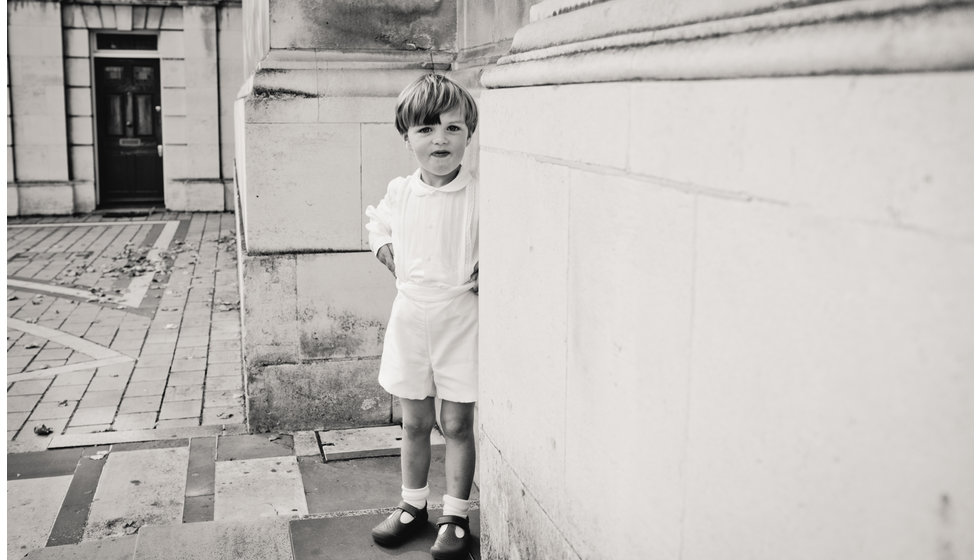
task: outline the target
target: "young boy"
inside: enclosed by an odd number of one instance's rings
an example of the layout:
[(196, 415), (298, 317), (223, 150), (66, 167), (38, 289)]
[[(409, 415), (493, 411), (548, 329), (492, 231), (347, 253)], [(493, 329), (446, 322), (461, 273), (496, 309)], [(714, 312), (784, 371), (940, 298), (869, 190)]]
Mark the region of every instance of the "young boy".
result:
[(460, 164), (478, 121), (476, 103), (462, 87), (442, 75), (429, 74), (421, 77), (402, 90), (396, 107), (396, 128), (420, 165), (414, 174), (392, 180), (379, 206), (367, 208), (370, 247), (395, 276), (397, 291), (385, 336), (378, 382), (401, 401), (403, 434), (401, 456), (402, 500), (397, 509), (371, 532), (374, 541), (383, 546), (394, 547), (406, 542), (428, 525), (427, 506), (431, 432), (436, 421), (435, 398), (442, 399), (440, 425), (446, 440), (446, 474), (448, 494), (443, 496), (444, 508), (432, 554), (438, 560), (465, 557), (470, 539), (468, 523), (469, 495), (475, 467), (474, 406), (477, 397), (478, 251), (477, 181)]

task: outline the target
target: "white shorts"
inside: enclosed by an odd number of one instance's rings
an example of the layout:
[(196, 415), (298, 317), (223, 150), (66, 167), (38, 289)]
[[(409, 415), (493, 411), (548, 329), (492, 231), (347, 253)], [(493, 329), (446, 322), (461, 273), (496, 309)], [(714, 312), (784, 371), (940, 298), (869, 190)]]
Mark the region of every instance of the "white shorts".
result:
[(379, 375), (379, 382), (384, 389), (393, 395), (403, 398), (419, 400), (431, 397), (462, 403), (475, 402), (477, 398), (478, 346), (478, 295), (468, 291), (449, 300), (430, 302), (414, 301), (400, 293), (395, 298), (385, 335)]

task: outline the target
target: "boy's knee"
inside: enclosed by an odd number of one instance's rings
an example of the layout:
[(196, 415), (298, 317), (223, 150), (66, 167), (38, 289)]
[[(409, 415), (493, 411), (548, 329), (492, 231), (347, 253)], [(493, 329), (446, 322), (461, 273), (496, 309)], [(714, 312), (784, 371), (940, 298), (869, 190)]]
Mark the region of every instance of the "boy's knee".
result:
[(435, 424), (435, 419), (434, 418), (412, 418), (414, 419), (403, 418), (402, 426), (408, 436), (428, 437), (432, 430)]
[(460, 439), (465, 439), (473, 437), (473, 428), (472, 417), (467, 417), (463, 418), (457, 418), (445, 419), (441, 426), (442, 433), (446, 438), (455, 440)]

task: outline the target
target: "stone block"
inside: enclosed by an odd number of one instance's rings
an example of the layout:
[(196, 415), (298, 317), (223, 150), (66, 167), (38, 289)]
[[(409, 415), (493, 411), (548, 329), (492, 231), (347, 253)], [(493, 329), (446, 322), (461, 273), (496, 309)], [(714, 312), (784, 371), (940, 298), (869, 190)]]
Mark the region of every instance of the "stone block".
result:
[(95, 180), (94, 151), (93, 146), (71, 146), (71, 155), (73, 180), (90, 180)]
[(167, 181), (164, 197), (166, 208), (173, 211), (224, 211), (224, 187), (221, 180), (193, 179)]
[(438, 52), (452, 51), (455, 47), (457, 9), (455, 1), (419, 3), (376, 3), (348, 5), (305, 2), (269, 3), (269, 14), (273, 28), (270, 36), (272, 48), (309, 48), (325, 50), (397, 50), (432, 49)]
[(318, 118), (319, 122), (348, 122), (371, 123), (388, 123), (395, 136), (397, 136), (397, 132), (394, 128), (395, 109), (398, 98), (389, 96), (381, 97), (351, 96), (331, 97), (325, 96), (318, 99), (319, 109)]
[(186, 77), (184, 59), (171, 59), (163, 58), (160, 62), (161, 88), (181, 88), (186, 86)]
[[(566, 284), (569, 264), (569, 179), (567, 169), (518, 155), (486, 153), (481, 185), (492, 185), (491, 189), (481, 189), (480, 367), (481, 421), (493, 440), (509, 451), (508, 459), (549, 509), (558, 506), (552, 500), (562, 493), (567, 415), (565, 399), (543, 399), (539, 396), (567, 385), (568, 311), (571, 295)], [(521, 437), (521, 427), (533, 423), (539, 436), (531, 440)], [(513, 326), (531, 321), (535, 324), (525, 330)]]
[(163, 15), (164, 7), (154, 6), (148, 6), (146, 14), (145, 29), (152, 30), (160, 29)]
[(217, 28), (216, 13), (214, 6), (196, 5), (189, 5), (184, 7), (184, 28), (190, 30), (205, 30), (210, 29), (212, 30)]
[(61, 24), (61, 9), (60, 5), (42, 1), (24, 1), (11, 6), (7, 13), (7, 20), (8, 26), (41, 26), (49, 28), (58, 28)]
[(296, 293), (300, 336), (300, 349), (303, 358), (347, 358), (380, 356), (384, 334), (396, 290), (390, 272), (369, 252), (298, 255), (296, 262)]
[[(161, 89), (161, 112), (165, 119), (168, 116), (183, 116), (187, 114), (187, 102), (185, 88), (181, 87), (168, 87)], [(173, 142), (177, 144), (182, 142)]]
[[(18, 196), (19, 188), (14, 184), (10, 184), (10, 179), (8, 176), (7, 195), (7, 216), (15, 216), (19, 215), (19, 194)], [(8, 164), (8, 174), (11, 173), (12, 166)]]
[(90, 64), (88, 58), (69, 58), (65, 59), (66, 71), (65, 77), (67, 86), (83, 87), (87, 87), (91, 86), (91, 81)]
[(216, 137), (214, 142), (206, 142), (206, 140), (199, 142), (193, 134), (189, 134), (191, 142), (187, 146), (188, 156), (184, 163), (183, 173), (185, 177), (192, 178), (204, 178), (217, 177), (219, 173), (219, 153), (220, 149)]
[[(752, 557), (778, 544), (808, 539), (813, 557), (835, 558), (873, 542), (876, 556), (912, 558), (932, 554), (936, 543), (912, 528), (938, 523), (937, 511), (947, 519), (969, 519), (973, 489), (970, 447), (962, 444), (972, 433), (972, 243), (894, 227), (857, 223), (797, 208), (704, 197), (698, 200), (697, 279), (695, 298), (687, 462), (687, 502), (684, 533), (685, 551), (693, 557), (731, 556)], [(943, 530), (950, 555), (969, 554), (970, 525), (950, 524)], [(779, 522), (780, 533), (760, 540), (753, 528)], [(874, 504), (879, 513), (868, 519), (867, 504)], [(794, 504), (792, 520), (786, 518), (786, 504)], [(922, 460), (908, 461), (909, 448)]]
[(103, 28), (112, 30), (117, 29), (117, 24), (114, 6), (108, 5), (100, 5), (99, 8)]
[(186, 178), (186, 164), (189, 158), (187, 147), (185, 144), (172, 144), (165, 138), (163, 163), (165, 180), (173, 180), (177, 178)]
[[(201, 119), (217, 119), (218, 113), (218, 96), (213, 83), (210, 87), (189, 87), (184, 90), (187, 102), (187, 115), (195, 117), (195, 122)], [(209, 128), (208, 132), (200, 129), (199, 134), (206, 134), (206, 136), (195, 136), (196, 141), (203, 141), (217, 138), (218, 130), (216, 120), (206, 123)]]
[(318, 72), (317, 80), (318, 92), (321, 97), (397, 97), (404, 87), (420, 76), (424, 71), (413, 69), (391, 69), (379, 70), (373, 69), (321, 68)]
[(133, 28), (133, 6), (125, 5), (117, 5), (115, 8), (115, 14), (116, 28), (120, 31), (131, 31)]
[(36, 25), (8, 25), (8, 56), (15, 57), (23, 56), (34, 57), (60, 57), (62, 53), (62, 48), (58, 37), (61, 32), (60, 28), (56, 27)]
[(90, 180), (78, 181), (73, 181), (74, 199), (74, 213), (85, 213), (94, 211), (96, 207), (96, 190), (94, 181)]
[(296, 457), (289, 456), (243, 460), (219, 461), (215, 463), (215, 518), (227, 522), (250, 521), (256, 518), (283, 517), (300, 517), (308, 513), (302, 480)]
[[(392, 179), (409, 175), (419, 166), (414, 156), (408, 149), (392, 123), (382, 124), (361, 124), (361, 159), (362, 163), (361, 178), (361, 215), (362, 225), (368, 221), (363, 212), (368, 205), (377, 206), (386, 194), (387, 186)], [(361, 227), (361, 249), (369, 250), (368, 231)]]
[(731, 80), (712, 82), (653, 82), (632, 85), (630, 144), (630, 167), (636, 172), (732, 193), (814, 208), (829, 215), (921, 228), (952, 235), (969, 236), (972, 231), (972, 168), (964, 162), (971, 162), (971, 126), (962, 118), (972, 107), (972, 80), (965, 74), (949, 73), (929, 75), (831, 76), (814, 79)]
[(133, 6), (133, 30), (141, 30), (145, 29), (146, 18), (147, 14), (148, 7), (144, 6)]
[(243, 344), (246, 361), (251, 364), (275, 362), (279, 356), (290, 356), (294, 361), (299, 354), (299, 333), (297, 317), (296, 255), (258, 256), (241, 256), (243, 299), (241, 303), (243, 318)]
[[(217, 55), (217, 36), (215, 26), (210, 27), (190, 26), (185, 26), (182, 35), (183, 36), (184, 48), (187, 58), (195, 58), (214, 59)], [(186, 6), (184, 12), (195, 11), (200, 11), (198, 7), (194, 6)], [(208, 8), (207, 11), (214, 13), (213, 8)], [(190, 17), (185, 21), (191, 21)]]
[(85, 27), (89, 29), (98, 30), (104, 27), (102, 20), (101, 12), (98, 5), (83, 5), (82, 8), (85, 21)]
[(140, 530), (139, 541), (133, 556), (133, 560), (165, 560), (175, 558), (192, 558), (201, 556), (218, 559), (267, 560), (292, 560), (288, 520), (268, 519), (253, 520), (222, 523), (179, 523), (163, 526), (147, 526)]
[(70, 137), (70, 143), (73, 145), (94, 145), (93, 132), (93, 119), (88, 115), (83, 117), (69, 117)]
[(189, 52), (183, 63), (186, 76), (186, 85), (189, 87), (208, 87), (215, 88), (216, 84), (216, 78), (218, 70), (217, 65), (217, 60), (214, 58), (207, 58), (191, 57)]
[(487, 23), (494, 21), (496, 3), (484, 2), (480, 0), (456, 0), (461, 4), (465, 5), (459, 25), (461, 26), (460, 35), (461, 42), (460, 49), (465, 49), (477, 46), (493, 43), (494, 26)]
[(169, 30), (159, 31), (158, 42), (158, 50), (162, 58), (175, 59), (183, 59), (185, 55), (185, 51), (183, 35), (183, 31), (178, 30), (172, 31)]
[(277, 432), (297, 430), (389, 424), (391, 415), (391, 399), (377, 382), (378, 359), (344, 361), (326, 361), (302, 364), (290, 364), (249, 367), (247, 392), (250, 430), (261, 432)]
[(35, 96), (40, 92), (55, 87), (64, 87), (64, 64), (61, 57), (44, 57), (21, 56), (9, 58), (10, 85), (11, 93), (14, 98), (13, 110), (18, 114), (22, 114), (20, 106), (25, 102), (21, 98), (19, 105), (17, 97), (19, 91), (31, 91), (30, 95)]
[(70, 116), (86, 116), (90, 121), (93, 114), (93, 106), (92, 89), (88, 87), (70, 87), (68, 90), (68, 111)]
[[(67, 154), (67, 147), (64, 143), (60, 146), (44, 145), (17, 144), (14, 151), (17, 181), (68, 181)], [(21, 201), (22, 213), (25, 208), (25, 200), (22, 192)], [(63, 127), (64, 119), (58, 119)], [(47, 195), (41, 198), (47, 199)], [(60, 200), (60, 196), (54, 197)]]
[[(490, 560), (504, 560), (546, 558), (556, 560), (578, 560), (584, 556), (574, 550), (566, 539), (565, 527), (558, 527), (550, 517), (552, 513), (539, 505), (537, 496), (522, 484), (522, 475), (511, 470), (506, 460), (490, 440), (483, 438), (480, 446), (481, 468), (481, 480), (494, 480), (495, 490), (482, 493), (480, 513), (481, 531), (481, 557)], [(653, 539), (633, 539), (632, 543), (649, 542)], [(628, 557), (642, 558), (631, 553)]]
[(242, 202), (246, 216), (246, 225), (250, 251), (281, 251), (301, 249), (356, 250), (361, 248), (360, 151), (359, 125), (354, 124), (245, 124), (245, 180), (239, 175), (239, 181), (246, 185), (246, 197)]
[(186, 144), (187, 140), (187, 127), (186, 123), (187, 119), (185, 116), (174, 116), (164, 115), (162, 118), (162, 126), (164, 142), (171, 144)]
[[(487, 90), (481, 94), (481, 143), (484, 148), (507, 150), (556, 158), (579, 164), (593, 164), (622, 170), (626, 168), (629, 145), (626, 131), (631, 129), (629, 108), (629, 90), (624, 86), (611, 86), (607, 84), (581, 84), (561, 87), (545, 86), (514, 89)], [(561, 135), (554, 132), (569, 129), (569, 119), (574, 120), (576, 133)], [(590, 107), (603, 107), (601, 111), (584, 110)]]

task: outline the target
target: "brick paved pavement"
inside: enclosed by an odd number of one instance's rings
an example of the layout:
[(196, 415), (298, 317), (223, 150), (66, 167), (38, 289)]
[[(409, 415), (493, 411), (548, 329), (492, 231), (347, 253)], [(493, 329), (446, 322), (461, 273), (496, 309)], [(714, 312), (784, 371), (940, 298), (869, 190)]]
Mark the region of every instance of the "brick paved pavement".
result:
[[(244, 420), (234, 215), (229, 213), (160, 213), (147, 216), (114, 218), (95, 215), (53, 218), (7, 219), (7, 427), (8, 453), (71, 446), (73, 436), (103, 433), (108, 440), (122, 432), (205, 427), (235, 426), (240, 430)], [(53, 431), (45, 436), (34, 433), (41, 424)]]

